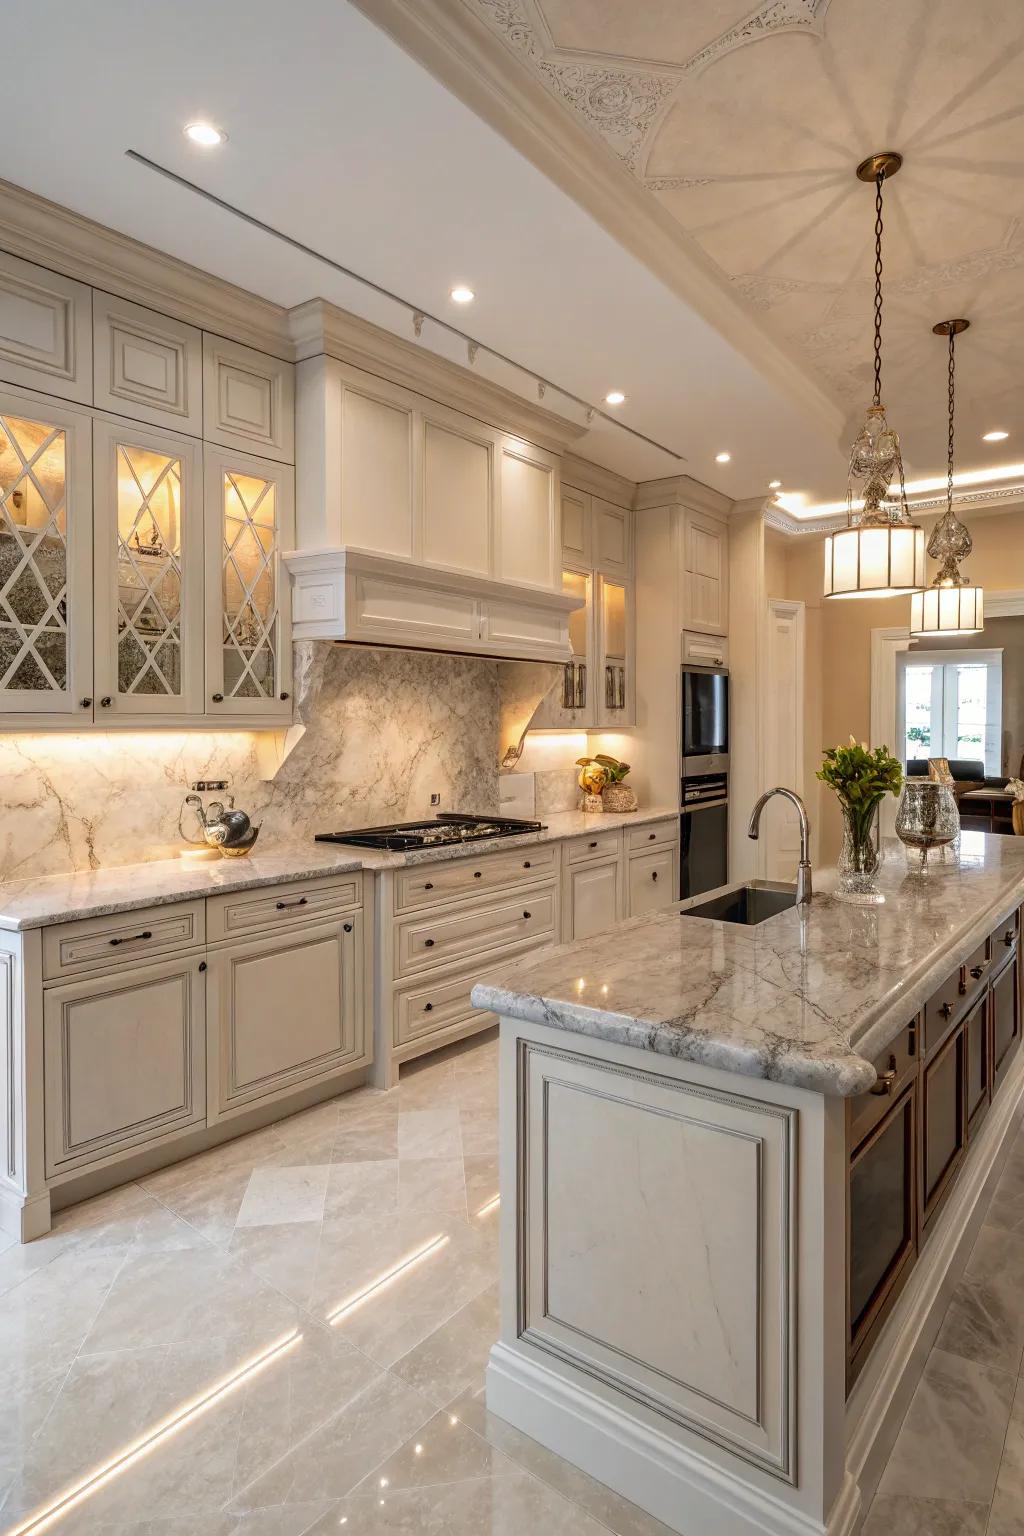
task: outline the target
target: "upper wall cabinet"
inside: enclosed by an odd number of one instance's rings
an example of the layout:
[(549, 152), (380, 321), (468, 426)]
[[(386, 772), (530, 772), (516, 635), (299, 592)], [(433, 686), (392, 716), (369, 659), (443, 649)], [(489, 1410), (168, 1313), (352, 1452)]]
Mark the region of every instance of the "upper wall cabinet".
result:
[(726, 635), (728, 631), (728, 582), (729, 564), (727, 523), (714, 517), (685, 508), (683, 527), (683, 604), (685, 629), (713, 635)]
[(294, 365), (212, 334), (203, 333), (203, 439), (289, 464), (294, 461)]
[(87, 403), (92, 400), (92, 290), (87, 286), (0, 251), (0, 378), (17, 385), (29, 386), (74, 402)]
[(560, 490), (557, 457), (518, 439), (502, 437), (498, 446), (500, 462), (499, 492), (496, 513), (496, 558), (494, 574), (500, 580), (551, 590), (560, 587)]
[(0, 704), (10, 725), (42, 723), (49, 717), (77, 717), (92, 709), (92, 519), (90, 473), (90, 415), (38, 395), (0, 392)]
[(202, 391), (202, 341), (199, 329), (97, 290), (93, 296), (94, 352), (94, 404), (100, 408), (149, 423), (200, 437), (203, 426)]
[(633, 569), (632, 548), (632, 514), (630, 510), (593, 497), (592, 502), (592, 526), (593, 560), (596, 569), (609, 575), (628, 576)]
[(591, 564), (591, 496), (570, 486), (563, 486), (561, 501), (561, 531), (563, 563), (589, 568)]

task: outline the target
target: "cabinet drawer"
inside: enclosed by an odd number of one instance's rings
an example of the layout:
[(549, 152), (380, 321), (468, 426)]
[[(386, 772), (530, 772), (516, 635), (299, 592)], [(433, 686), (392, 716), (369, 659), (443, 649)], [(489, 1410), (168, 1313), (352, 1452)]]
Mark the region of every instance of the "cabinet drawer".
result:
[(113, 974), (86, 977), (45, 992), (43, 1026), (46, 1170), (49, 1177), (87, 1164), (104, 1163), (139, 1146), (202, 1122), (205, 1117), (205, 989), (199, 956), (168, 959), (154, 966), (133, 966)]
[(311, 920), (333, 912), (360, 905), (362, 901), (362, 875), (357, 873), (343, 877), (284, 883), (206, 899), (208, 942), (212, 943), (241, 936), (262, 929), (281, 929), (298, 922)]
[(421, 908), (471, 895), (477, 892), (553, 877), (557, 869), (557, 844), (547, 844), (472, 858), (459, 858), (449, 862), (427, 864), (399, 871), (395, 880), (395, 905), (398, 912)]
[(905, 1027), (892, 1043), (874, 1058), (873, 1063), (879, 1080), (872, 1089), (847, 1102), (848, 1147), (852, 1156), (870, 1130), (882, 1120), (918, 1069), (918, 1023), (916, 1019)]
[(628, 866), (628, 916), (635, 917), (667, 905), (678, 899), (674, 878), (675, 860), (672, 848), (663, 848), (630, 858)]
[(959, 967), (948, 976), (937, 990), (926, 1002), (924, 1010), (924, 1048), (927, 1053), (934, 1050), (948, 1032), (954, 1020), (964, 1010), (966, 994), (963, 985), (963, 968)]
[(433, 982), (424, 982), (396, 994), (394, 1001), (393, 1040), (396, 1048), (416, 1042), (476, 1018), (492, 1023), (495, 1016), (471, 1007), (470, 998), (472, 987), (480, 977), (479, 967)]
[(618, 856), (621, 844), (621, 832), (617, 829), (609, 832), (596, 832), (588, 836), (572, 839), (566, 843), (567, 862), (571, 865), (586, 860)]
[(641, 826), (627, 828), (625, 832), (627, 853), (631, 854), (645, 852), (656, 847), (674, 845), (678, 835), (678, 820), (674, 818), (669, 820)]
[(204, 909), (201, 901), (145, 908), (53, 926), (43, 932), (43, 972), (45, 981), (53, 981), (84, 971), (121, 967), (129, 960), (143, 959), (204, 944), (205, 938)]
[(723, 667), (728, 665), (728, 640), (722, 638), (684, 631), (682, 637), (682, 662), (698, 666), (711, 667)]
[(1019, 936), (1019, 911), (1015, 911), (994, 929), (989, 939), (989, 951), (991, 958), (991, 972), (998, 972), (1010, 959)]
[(395, 946), (396, 976), (400, 978), (449, 961), (528, 940), (540, 943), (553, 939), (556, 934), (556, 894), (553, 889), (524, 891), (509, 899), (470, 909), (454, 915), (408, 919), (396, 925)]

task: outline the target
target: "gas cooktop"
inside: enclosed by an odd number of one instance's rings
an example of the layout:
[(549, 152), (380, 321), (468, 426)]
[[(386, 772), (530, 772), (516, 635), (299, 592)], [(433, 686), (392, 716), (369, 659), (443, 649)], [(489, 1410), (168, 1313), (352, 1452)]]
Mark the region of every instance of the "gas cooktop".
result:
[(434, 819), (347, 831), (316, 834), (314, 840), (392, 851), (402, 851), (468, 843), (484, 839), (506, 837), (545, 830), (542, 822), (497, 816), (491, 817), (444, 812)]

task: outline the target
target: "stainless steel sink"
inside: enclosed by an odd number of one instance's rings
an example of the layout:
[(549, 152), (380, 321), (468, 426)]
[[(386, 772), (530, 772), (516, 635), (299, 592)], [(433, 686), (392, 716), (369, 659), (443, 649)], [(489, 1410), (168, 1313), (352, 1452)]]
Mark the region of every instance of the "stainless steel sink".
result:
[(706, 918), (741, 925), (751, 926), (759, 924), (768, 918), (796, 906), (796, 886), (781, 883), (762, 881), (747, 884), (711, 897), (681, 910), (680, 915)]

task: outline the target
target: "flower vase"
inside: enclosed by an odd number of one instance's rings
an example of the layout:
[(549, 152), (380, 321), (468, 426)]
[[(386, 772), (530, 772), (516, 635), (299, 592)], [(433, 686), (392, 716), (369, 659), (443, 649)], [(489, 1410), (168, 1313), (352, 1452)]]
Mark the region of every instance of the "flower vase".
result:
[(878, 885), (877, 876), (881, 863), (878, 822), (879, 799), (867, 805), (854, 808), (841, 803), (844, 825), (843, 842), (838, 864), (837, 898), (852, 904), (862, 906), (874, 906), (884, 903), (885, 898)]

